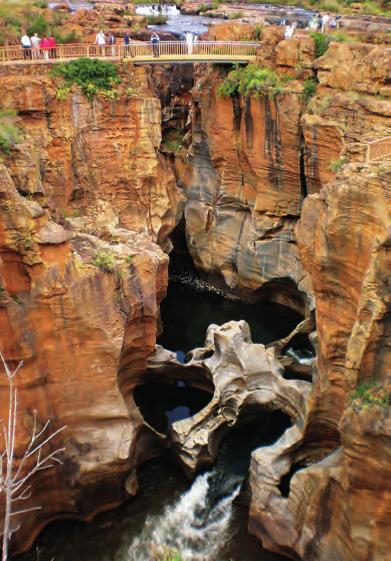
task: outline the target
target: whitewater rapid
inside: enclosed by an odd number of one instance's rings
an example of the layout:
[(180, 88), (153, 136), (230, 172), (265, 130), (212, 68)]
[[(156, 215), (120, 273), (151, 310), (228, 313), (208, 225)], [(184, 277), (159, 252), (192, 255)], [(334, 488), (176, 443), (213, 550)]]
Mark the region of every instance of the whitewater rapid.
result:
[(210, 497), (210, 487), (213, 483), (213, 471), (198, 476), (189, 490), (179, 498), (175, 504), (166, 508), (162, 514), (148, 517), (142, 531), (138, 537), (133, 540), (127, 552), (127, 561), (149, 561), (153, 558), (161, 556), (171, 549), (179, 553), (184, 561), (216, 561), (216, 556), (232, 536), (233, 530), (229, 527), (232, 515), (233, 502), (240, 490), (240, 483), (228, 494), (212, 501)]

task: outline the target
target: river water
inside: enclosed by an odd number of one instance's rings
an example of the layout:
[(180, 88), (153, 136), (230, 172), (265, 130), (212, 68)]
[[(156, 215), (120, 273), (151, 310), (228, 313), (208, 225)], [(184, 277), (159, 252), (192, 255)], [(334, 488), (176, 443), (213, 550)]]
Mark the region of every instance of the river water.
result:
[[(247, 533), (247, 509), (237, 500), (241, 486), (247, 475), (251, 450), (264, 440), (261, 430), (254, 440), (254, 430), (247, 431), (247, 437), (243, 438), (243, 429), (240, 433), (231, 435), (222, 443), (221, 451), (214, 467), (210, 471), (199, 474), (191, 485), (179, 468), (171, 460), (153, 460), (145, 464), (139, 471), (140, 489), (138, 495), (120, 508), (98, 515), (90, 524), (68, 520), (52, 523), (40, 535), (33, 549), (28, 553), (17, 557), (14, 561), (160, 561), (169, 550), (180, 552), (183, 561), (287, 561), (282, 557), (268, 552), (262, 548), (259, 541)], [(286, 426), (277, 420), (272, 431), (268, 425), (264, 424), (264, 432), (268, 432), (269, 440), (275, 440)]]

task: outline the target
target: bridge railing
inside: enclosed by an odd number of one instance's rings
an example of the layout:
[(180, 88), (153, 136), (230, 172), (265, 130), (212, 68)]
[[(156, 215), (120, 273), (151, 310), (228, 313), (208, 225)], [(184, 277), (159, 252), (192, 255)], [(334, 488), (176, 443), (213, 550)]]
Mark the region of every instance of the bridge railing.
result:
[(390, 156), (389, 157), (391, 161), (391, 136), (381, 138), (367, 142), (366, 163), (370, 162), (386, 156)]
[(7, 63), (21, 61), (28, 63), (36, 63), (60, 59), (72, 59), (84, 57), (91, 58), (113, 58), (118, 59), (129, 58), (133, 59), (150, 57), (158, 55), (166, 58), (171, 57), (211, 57), (225, 57), (235, 59), (235, 57), (244, 57), (248, 58), (255, 57), (260, 46), (258, 43), (246, 42), (200, 41), (195, 41), (192, 45), (188, 45), (186, 41), (161, 41), (154, 48), (151, 42), (137, 42), (127, 45), (121, 44), (100, 46), (93, 44), (74, 44), (58, 45), (53, 49), (25, 49), (20, 46), (0, 47), (0, 63)]

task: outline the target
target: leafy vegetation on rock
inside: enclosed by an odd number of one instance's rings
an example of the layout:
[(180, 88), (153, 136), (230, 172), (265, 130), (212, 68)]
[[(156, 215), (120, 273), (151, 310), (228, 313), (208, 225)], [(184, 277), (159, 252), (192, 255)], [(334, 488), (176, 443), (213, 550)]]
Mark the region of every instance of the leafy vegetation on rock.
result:
[[(66, 13), (53, 11), (47, 9), (47, 4), (45, 0), (14, 0), (11, 2), (7, 0), (0, 0), (0, 45), (12, 44), (19, 41), (21, 35), (25, 30), (30, 36), (36, 32), (41, 37), (49, 33), (53, 35), (58, 42), (71, 42), (75, 40), (76, 36), (72, 31), (64, 32), (63, 25), (70, 16)], [(66, 40), (61, 40), (64, 35)]]
[(315, 79), (311, 78), (306, 80), (305, 80), (303, 84), (303, 98), (306, 102), (313, 97), (316, 93), (317, 86), (317, 82)]
[(330, 171), (334, 172), (335, 173), (339, 171), (347, 162), (347, 161), (346, 157), (340, 157), (340, 158), (331, 162), (330, 161), (329, 167)]
[(370, 380), (362, 382), (359, 385), (350, 395), (350, 402), (354, 409), (360, 410), (369, 408), (373, 406), (379, 406), (383, 408), (389, 408), (391, 395), (381, 383), (380, 381), (371, 378)]
[(115, 98), (118, 96), (108, 93), (113, 91), (113, 86), (121, 81), (119, 76), (117, 67), (113, 62), (87, 58), (82, 58), (64, 63), (55, 64), (51, 72), (51, 76), (61, 78), (64, 82), (62, 89), (66, 87), (70, 88), (74, 84), (79, 85), (84, 95), (91, 101), (96, 94), (103, 93), (110, 98)]
[(245, 67), (238, 67), (230, 71), (217, 90), (219, 95), (228, 97), (236, 94), (240, 94), (246, 97), (247, 96), (259, 97), (265, 95), (273, 97), (283, 92), (285, 84), (291, 79), (288, 75), (279, 75), (276, 71), (262, 67), (257, 64), (251, 64)]
[(98, 267), (102, 270), (107, 273), (113, 273), (117, 264), (114, 255), (108, 252), (103, 251), (99, 251), (96, 255), (93, 264)]
[(21, 140), (20, 130), (15, 123), (16, 112), (11, 110), (3, 111), (0, 110), (0, 153), (7, 155), (11, 154), (11, 151)]
[(323, 55), (327, 50), (330, 43), (330, 38), (328, 35), (318, 32), (311, 32), (310, 35), (313, 40), (314, 40), (315, 44), (315, 57), (317, 58)]

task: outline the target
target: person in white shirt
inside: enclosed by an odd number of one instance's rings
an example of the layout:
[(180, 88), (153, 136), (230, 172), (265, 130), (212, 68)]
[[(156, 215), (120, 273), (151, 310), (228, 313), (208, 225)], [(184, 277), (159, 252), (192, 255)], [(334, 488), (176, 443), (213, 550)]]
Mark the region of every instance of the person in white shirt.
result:
[(324, 14), (322, 17), (322, 21), (321, 32), (324, 33), (328, 30), (327, 29), (329, 23), (330, 17), (328, 14)]
[(31, 41), (29, 36), (25, 33), (21, 38), (21, 42), (24, 53), (24, 58), (27, 59), (31, 59), (31, 50), (32, 46)]
[(40, 43), (41, 39), (36, 32), (34, 34), (31, 38), (32, 51), (32, 55), (34, 59), (39, 59), (40, 57)]
[(106, 44), (106, 37), (103, 31), (102, 30), (98, 32), (96, 36), (95, 43), (96, 44), (100, 47), (100, 52), (101, 56), (105, 54), (105, 50), (104, 47)]

